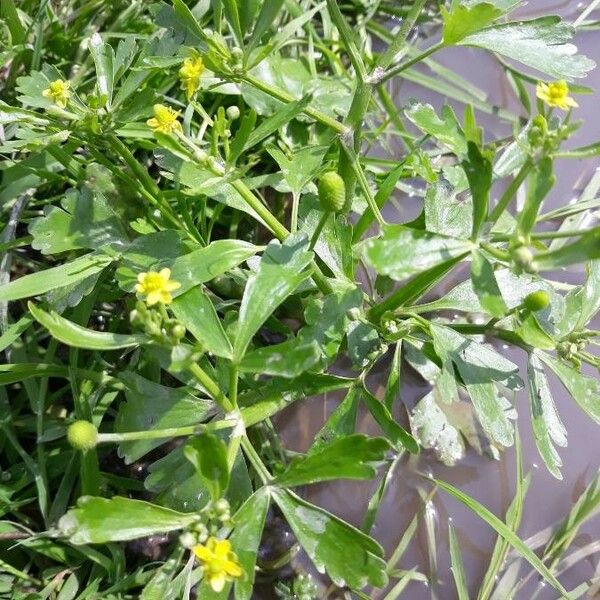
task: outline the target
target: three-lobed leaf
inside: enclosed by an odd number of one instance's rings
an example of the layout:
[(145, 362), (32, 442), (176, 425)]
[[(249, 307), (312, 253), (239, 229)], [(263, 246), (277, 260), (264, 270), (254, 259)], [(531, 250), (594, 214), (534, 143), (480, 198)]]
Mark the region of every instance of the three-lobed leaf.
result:
[(288, 490), (275, 488), (273, 492), (273, 498), (291, 527), (296, 537), (318, 570), (327, 572), (332, 581), (339, 586), (347, 586), (351, 589), (360, 589), (369, 584), (376, 587), (384, 587), (388, 581), (382, 548), (370, 537), (321, 508), (307, 502)]

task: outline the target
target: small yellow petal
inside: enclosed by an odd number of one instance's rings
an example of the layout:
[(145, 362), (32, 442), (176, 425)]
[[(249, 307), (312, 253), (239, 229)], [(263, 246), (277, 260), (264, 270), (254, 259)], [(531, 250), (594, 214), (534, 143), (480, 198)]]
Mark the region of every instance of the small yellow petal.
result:
[(216, 540), (214, 546), (214, 552), (217, 556), (221, 557), (226, 558), (231, 551), (231, 543), (227, 540)]
[(240, 566), (236, 562), (229, 560), (225, 563), (224, 568), (227, 573), (228, 574), (233, 577), (240, 577), (243, 572)]
[(165, 279), (169, 279), (171, 275), (171, 271), (169, 268), (165, 267), (166, 268), (161, 269), (159, 273), (159, 275)]
[(226, 579), (225, 574), (221, 572), (216, 574), (209, 576), (209, 583), (214, 592), (218, 592), (222, 591), (225, 585)]
[(165, 285), (165, 289), (168, 291), (173, 291), (180, 288), (182, 284), (176, 281), (167, 281)]
[(150, 306), (151, 306), (160, 302), (161, 302), (162, 298), (162, 293), (159, 291), (152, 291), (147, 294), (146, 301), (146, 303)]
[(197, 558), (203, 561), (209, 561), (213, 554), (210, 549), (203, 545), (195, 545), (192, 550)]

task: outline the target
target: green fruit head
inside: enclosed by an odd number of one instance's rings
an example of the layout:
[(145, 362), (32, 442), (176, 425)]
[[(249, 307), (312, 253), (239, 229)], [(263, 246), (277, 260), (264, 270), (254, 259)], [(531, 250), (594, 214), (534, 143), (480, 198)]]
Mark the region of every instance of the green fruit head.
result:
[(92, 449), (97, 445), (98, 437), (98, 432), (96, 428), (92, 423), (83, 420), (79, 420), (70, 425), (67, 430), (67, 438), (72, 447), (78, 450), (85, 451)]
[(526, 296), (523, 302), (525, 308), (532, 312), (537, 312), (542, 310), (546, 308), (550, 303), (550, 298), (547, 292), (542, 290), (537, 290), (539, 291), (533, 292)]
[(321, 178), (319, 182), (318, 189), (319, 200), (323, 211), (328, 212), (338, 212), (342, 210), (345, 204), (346, 194), (346, 188), (343, 180), (335, 171), (327, 171)]

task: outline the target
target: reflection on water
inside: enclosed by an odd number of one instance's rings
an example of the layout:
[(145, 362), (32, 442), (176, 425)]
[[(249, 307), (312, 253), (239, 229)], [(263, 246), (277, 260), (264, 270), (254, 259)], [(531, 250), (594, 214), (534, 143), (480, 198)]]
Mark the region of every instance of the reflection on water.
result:
[[(555, 400), (569, 435), (569, 446), (561, 450), (564, 480), (558, 482), (546, 470), (537, 452), (531, 433), (526, 390), (519, 392), (516, 402), (522, 439), (525, 471), (532, 473), (532, 482), (526, 501), (520, 534), (525, 539), (548, 527), (565, 515), (598, 467), (600, 437), (598, 428), (565, 393), (556, 381), (552, 381)], [(513, 496), (515, 474), (514, 451), (508, 450), (497, 462), (469, 451), (464, 461), (454, 467), (443, 467), (429, 452), (407, 462), (397, 469), (395, 479), (384, 500), (374, 533), (389, 553), (393, 549), (416, 512), (422, 505), (421, 491), (429, 488), (417, 472), (429, 473), (456, 486), (477, 499), (499, 516), (504, 513)], [(436, 568), (440, 586), (431, 588), (419, 582), (410, 584), (402, 596), (411, 600), (438, 598), (443, 600), (454, 598), (447, 547), (447, 524), (451, 520), (459, 537), (471, 593), (475, 593), (487, 566), (495, 538), (491, 530), (464, 507), (440, 492), (431, 503), (433, 535), (438, 548)], [(493, 58), (476, 49), (448, 49), (435, 57), (437, 61), (453, 69), (488, 93), (488, 101), (518, 113), (520, 105)], [(335, 393), (293, 405), (277, 421), (289, 448), (305, 451), (326, 418), (342, 397)], [(305, 491), (307, 498), (358, 525), (377, 483), (340, 482), (333, 485), (312, 486)], [(598, 161), (561, 161), (557, 163), (558, 182), (546, 204), (546, 209), (562, 206), (579, 195), (598, 165)], [(587, 123), (570, 143), (577, 146), (596, 142), (600, 137), (597, 96), (578, 96), (580, 106), (575, 115)], [(429, 552), (431, 545), (426, 527), (420, 526), (416, 537), (399, 564), (404, 569), (415, 567), (426, 573), (431, 573), (432, 562)], [(524, 18), (555, 12), (574, 19), (581, 11), (584, 3), (562, 1), (532, 0), (517, 13)], [(396, 101), (400, 106), (415, 96), (438, 107), (445, 101), (439, 95), (410, 83), (404, 82), (396, 88)], [(564, 574), (564, 583), (569, 590), (594, 574), (594, 564), (584, 559)], [(578, 34), (577, 41), (580, 50), (600, 64), (600, 32), (588, 31)], [(420, 211), (419, 198), (399, 197), (399, 209), (394, 206), (394, 214), (385, 214), (391, 220), (406, 221)], [(409, 407), (428, 390), (424, 383), (407, 372), (404, 376), (404, 400)], [(510, 125), (479, 114), (480, 123), (495, 136), (510, 134)], [(597, 521), (581, 533), (574, 546), (583, 546), (600, 538)], [(507, 349), (507, 355), (521, 367), (521, 376), (526, 375), (522, 352)], [(368, 415), (361, 415), (359, 424), (362, 431), (378, 432)], [(600, 70), (595, 70), (584, 83), (591, 87), (600, 87)], [(530, 598), (539, 580), (532, 576), (530, 587), (520, 593), (519, 598)], [(379, 380), (370, 385), (373, 392), (385, 384), (386, 373), (383, 369)], [(556, 594), (547, 589), (538, 599), (555, 598)], [(577, 274), (561, 273), (561, 279), (575, 281)]]

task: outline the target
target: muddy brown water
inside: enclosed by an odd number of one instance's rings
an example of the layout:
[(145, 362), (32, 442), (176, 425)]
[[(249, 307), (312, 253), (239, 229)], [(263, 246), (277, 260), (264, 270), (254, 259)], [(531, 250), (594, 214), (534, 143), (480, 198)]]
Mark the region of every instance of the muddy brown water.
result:
[[(599, 467), (600, 429), (584, 414), (556, 380), (551, 380), (554, 397), (568, 433), (568, 447), (559, 449), (564, 464), (562, 481), (555, 480), (545, 468), (532, 439), (526, 390), (519, 391), (516, 399), (523, 450), (524, 470), (532, 475), (519, 534), (525, 539), (554, 524), (566, 514)], [(392, 551), (415, 513), (423, 506), (418, 488), (427, 488), (415, 472), (427, 472), (456, 486), (482, 503), (498, 515), (503, 515), (514, 494), (515, 476), (514, 449), (509, 449), (496, 461), (469, 450), (466, 457), (454, 467), (444, 467), (428, 451), (399, 468), (385, 498), (373, 533), (388, 553)], [(438, 587), (416, 582), (410, 584), (400, 597), (412, 600), (438, 599), (449, 600), (456, 597), (450, 572), (447, 539), (448, 521), (452, 521), (459, 538), (471, 597), (475, 598), (489, 561), (495, 538), (491, 529), (462, 505), (440, 492), (427, 507), (436, 530), (437, 564), (430, 565), (425, 527), (422, 518), (417, 535), (398, 567), (405, 569), (417, 568), (439, 582)], [(479, 50), (462, 48), (442, 51), (435, 58), (487, 92), (490, 102), (519, 112), (519, 104), (494, 58)], [(338, 393), (296, 403), (278, 417), (278, 426), (288, 447), (300, 451), (306, 451), (326, 418), (342, 399)], [(341, 482), (307, 488), (303, 496), (358, 526), (377, 482)], [(600, 164), (600, 160), (572, 161), (562, 159), (556, 165), (557, 183), (544, 209), (561, 207), (578, 195)], [(598, 95), (577, 96), (580, 107), (574, 115), (586, 123), (568, 144), (576, 147), (600, 140)], [(529, 18), (543, 14), (560, 14), (574, 21), (586, 3), (533, 0), (519, 10), (519, 16)], [(397, 105), (404, 105), (412, 96), (439, 108), (446, 99), (406, 81), (396, 91)], [(564, 573), (562, 580), (568, 590), (593, 576), (598, 558), (597, 554), (593, 560), (583, 560)], [(420, 211), (420, 199), (400, 194), (397, 206), (385, 215), (387, 219), (404, 222)], [(600, 64), (600, 31), (584, 31), (577, 34), (576, 43), (580, 50)], [(404, 381), (403, 400), (410, 406), (427, 392), (427, 385), (408, 373)], [(600, 517), (585, 526), (575, 541), (574, 548), (600, 539)], [(477, 113), (482, 123), (495, 137), (510, 134), (510, 125)], [(503, 347), (508, 357), (520, 366), (522, 379), (527, 380), (523, 352)], [(530, 584), (517, 595), (518, 600), (531, 598), (540, 580), (534, 574)], [(581, 269), (556, 274), (555, 278), (574, 283), (581, 280)], [(600, 68), (580, 82), (593, 88), (600, 88)], [(383, 364), (379, 378), (372, 381), (372, 391), (385, 385), (387, 366)], [(377, 432), (369, 417), (364, 415), (359, 418), (360, 430)], [(557, 598), (557, 592), (542, 588), (540, 600)], [(527, 564), (521, 567), (521, 576), (531, 571)]]

